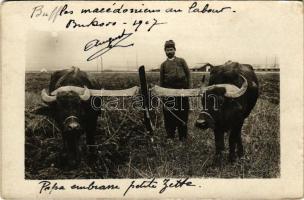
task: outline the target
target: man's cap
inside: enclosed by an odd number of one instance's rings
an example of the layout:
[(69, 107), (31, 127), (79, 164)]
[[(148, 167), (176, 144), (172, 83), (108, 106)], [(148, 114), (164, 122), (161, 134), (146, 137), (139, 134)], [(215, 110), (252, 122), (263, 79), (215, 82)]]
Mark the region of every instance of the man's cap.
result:
[(165, 50), (167, 48), (172, 48), (176, 49), (175, 46), (175, 44), (173, 40), (169, 40), (167, 41), (166, 41), (164, 46)]

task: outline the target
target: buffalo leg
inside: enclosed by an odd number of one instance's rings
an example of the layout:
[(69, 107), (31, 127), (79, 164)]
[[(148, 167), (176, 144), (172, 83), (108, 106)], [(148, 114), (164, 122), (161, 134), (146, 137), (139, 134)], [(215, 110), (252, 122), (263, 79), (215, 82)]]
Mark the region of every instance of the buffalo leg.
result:
[(222, 156), (224, 149), (224, 131), (219, 129), (215, 129), (214, 131), (215, 141), (215, 145), (216, 149), (214, 163), (216, 165), (221, 165), (222, 161)]
[(91, 120), (88, 120), (87, 123), (88, 124), (86, 128), (86, 141), (87, 145), (94, 145), (95, 143), (95, 137), (97, 122), (97, 117), (93, 117), (95, 118), (91, 118)]
[[(95, 117), (92, 117), (88, 118), (87, 122), (86, 133), (86, 141), (87, 145), (94, 145), (95, 143), (95, 137), (97, 121), (97, 117), (93, 116)], [(91, 167), (96, 167), (97, 155), (97, 148), (94, 146), (87, 146), (88, 153), (88, 157), (87, 157), (89, 165), (93, 166)]]
[(241, 134), (239, 134), (237, 138), (237, 153), (238, 157), (241, 157), (239, 158), (243, 157), (244, 153), (242, 142)]
[(231, 131), (229, 138), (229, 160), (230, 162), (234, 162), (235, 160), (235, 153), (236, 143), (237, 133), (233, 131)]
[(229, 143), (229, 160), (232, 162), (234, 162), (236, 157), (235, 156), (235, 151), (237, 145), (238, 151), (238, 156), (240, 152), (241, 154), (243, 150), (241, 139), (241, 130), (243, 123), (242, 121), (241, 123), (232, 129), (231, 134), (230, 132)]

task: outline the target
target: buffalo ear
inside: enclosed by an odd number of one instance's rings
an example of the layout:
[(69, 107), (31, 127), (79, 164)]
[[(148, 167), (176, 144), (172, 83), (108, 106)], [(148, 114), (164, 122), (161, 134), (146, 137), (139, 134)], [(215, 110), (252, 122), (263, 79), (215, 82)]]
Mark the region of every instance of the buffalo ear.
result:
[(52, 117), (54, 113), (53, 112), (52, 106), (44, 104), (40, 104), (38, 108), (35, 109), (30, 113), (34, 114), (48, 116)]

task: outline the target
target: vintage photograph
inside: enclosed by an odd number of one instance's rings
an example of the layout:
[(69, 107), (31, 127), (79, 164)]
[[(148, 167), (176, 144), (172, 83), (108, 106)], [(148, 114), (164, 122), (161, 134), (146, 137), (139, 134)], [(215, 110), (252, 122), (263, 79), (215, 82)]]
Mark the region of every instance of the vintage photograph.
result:
[(252, 199), (302, 198), (303, 194), (303, 71), (303, 3), (292, 1), (284, 2), (274, 1), (93, 1), (8, 1), (1, 6), (1, 100), (0, 133), (1, 147), (1, 194), (3, 198), (36, 198), (40, 199), (83, 198), (161, 198)]
[(135, 32), (123, 30), (120, 36), (116, 37), (117, 31), (110, 32), (104, 36), (85, 32), (76, 33), (49, 31), (32, 31), (27, 34), (26, 43), (25, 98), (25, 173), (25, 179), (37, 180), (46, 179), (106, 179), (182, 177), (209, 178), (280, 178), (280, 59), (275, 53), (275, 48), (262, 43), (261, 38), (248, 39), (246, 34), (240, 34), (234, 39), (234, 29), (226, 30), (220, 34), (203, 33), (198, 28), (188, 30), (173, 26), (169, 26), (161, 29), (162, 33), (150, 31), (135, 36)]

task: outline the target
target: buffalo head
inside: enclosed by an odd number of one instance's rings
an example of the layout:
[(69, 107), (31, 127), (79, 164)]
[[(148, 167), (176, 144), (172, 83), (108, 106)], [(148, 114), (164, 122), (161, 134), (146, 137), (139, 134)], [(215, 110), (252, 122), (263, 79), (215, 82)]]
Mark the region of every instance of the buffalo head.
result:
[[(247, 81), (245, 77), (241, 75), (239, 75), (243, 82), (241, 88), (239, 88), (232, 84), (216, 84), (205, 87), (203, 93), (201, 94), (202, 98), (202, 107), (203, 107), (195, 124), (198, 127), (204, 129), (210, 128), (214, 129), (217, 122), (218, 123), (225, 122), (225, 123), (229, 122), (233, 123), (233, 121), (237, 121), (236, 116), (241, 117), (242, 112), (242, 106), (235, 99), (240, 97), (245, 94), (247, 89), (248, 85)], [(217, 124), (220, 126), (224, 127), (228, 124)]]
[(49, 95), (44, 88), (41, 93), (41, 97), (43, 101), (46, 105), (36, 110), (36, 114), (42, 114), (54, 118), (62, 132), (63, 146), (63, 157), (66, 161), (68, 166), (75, 167), (80, 161), (80, 152), (79, 145), (80, 137), (84, 131), (84, 125), (85, 114), (87, 113), (88, 101), (90, 98), (90, 90), (86, 87), (82, 88), (82, 91), (73, 89), (73, 87), (67, 86), (61, 87), (54, 91)]

